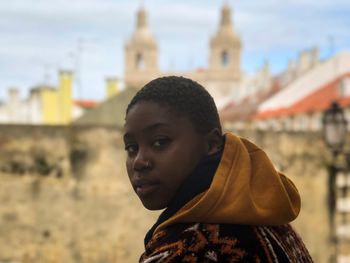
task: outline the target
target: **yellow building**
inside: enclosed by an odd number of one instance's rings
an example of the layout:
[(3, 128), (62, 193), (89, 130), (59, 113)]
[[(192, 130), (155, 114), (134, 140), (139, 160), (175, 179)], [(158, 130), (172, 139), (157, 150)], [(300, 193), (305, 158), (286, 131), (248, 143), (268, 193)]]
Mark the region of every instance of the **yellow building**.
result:
[(59, 111), (58, 114), (58, 122), (62, 124), (67, 124), (71, 122), (72, 120), (73, 101), (72, 94), (72, 85), (73, 75), (71, 71), (60, 71), (59, 83), (58, 92), (58, 105), (57, 110)]
[(73, 73), (70, 71), (59, 71), (59, 84), (57, 88), (51, 86), (45, 85), (41, 85), (34, 87), (31, 91), (31, 96), (35, 95), (41, 117), (40, 123), (46, 125), (65, 125), (71, 123), (72, 119), (73, 107), (72, 88), (73, 84)]
[(120, 91), (118, 80), (117, 78), (107, 78), (106, 81), (106, 87), (107, 99), (108, 99), (115, 95), (119, 93)]
[(43, 87), (41, 90), (41, 104), (42, 118), (43, 124), (48, 124), (52, 125), (57, 124), (59, 123), (58, 108), (57, 90), (51, 87)]

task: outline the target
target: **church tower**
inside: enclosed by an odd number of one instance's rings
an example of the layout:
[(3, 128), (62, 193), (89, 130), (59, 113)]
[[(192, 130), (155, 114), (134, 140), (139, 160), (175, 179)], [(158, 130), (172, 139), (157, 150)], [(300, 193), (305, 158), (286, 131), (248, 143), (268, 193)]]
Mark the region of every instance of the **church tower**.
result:
[(240, 80), (241, 71), (240, 68), (241, 46), (241, 42), (239, 37), (235, 31), (232, 25), (231, 16), (231, 10), (227, 3), (225, 3), (221, 11), (221, 19), (218, 31), (216, 33), (211, 39), (210, 44), (210, 53), (209, 68), (210, 74), (212, 79), (236, 81)]
[(136, 29), (133, 34), (130, 40), (126, 43), (125, 48), (125, 77), (124, 75), (125, 80), (126, 88), (130, 87), (139, 89), (150, 80), (154, 78), (158, 75), (159, 70), (158, 65), (158, 47), (155, 39), (148, 28), (147, 17), (146, 12), (142, 6), (137, 13), (137, 18)]

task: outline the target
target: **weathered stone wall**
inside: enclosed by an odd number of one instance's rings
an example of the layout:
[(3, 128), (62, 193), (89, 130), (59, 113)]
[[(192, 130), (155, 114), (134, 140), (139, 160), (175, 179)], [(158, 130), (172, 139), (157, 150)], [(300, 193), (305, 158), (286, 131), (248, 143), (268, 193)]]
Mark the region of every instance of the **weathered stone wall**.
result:
[(136, 262), (143, 247), (143, 235), (155, 219), (156, 214), (145, 211), (131, 190), (124, 169), (124, 153), (121, 143), (120, 135), (117, 130), (98, 128), (85, 129), (58, 127), (26, 127), (16, 126), (0, 127), (1, 156), (0, 163), (0, 201), (0, 262), (61, 263)]
[(327, 166), (330, 157), (328, 152), (319, 133), (289, 133), (277, 132), (273, 133), (253, 132), (246, 132), (239, 135), (241, 135), (248, 138), (264, 149), (275, 165), (277, 169), (287, 175), (296, 185), (300, 193), (302, 200), (302, 205), (301, 212), (297, 219), (292, 223), (307, 246), (315, 262), (329, 262), (329, 258), (333, 252), (329, 242), (329, 231), (327, 200), (327, 187), (328, 173)]
[[(150, 212), (144, 209), (130, 187), (124, 168), (125, 156), (120, 133), (114, 128), (93, 127), (87, 128), (73, 127), (0, 126), (0, 255), (0, 262), (51, 263), (95, 263), (136, 262), (143, 248), (143, 238), (145, 233), (157, 217), (158, 212)], [(301, 214), (294, 224), (310, 250), (316, 262), (326, 262), (329, 255), (326, 197), (327, 189), (326, 151), (319, 134), (251, 133), (242, 134), (265, 149), (278, 168), (293, 179), (300, 191), (303, 201)]]

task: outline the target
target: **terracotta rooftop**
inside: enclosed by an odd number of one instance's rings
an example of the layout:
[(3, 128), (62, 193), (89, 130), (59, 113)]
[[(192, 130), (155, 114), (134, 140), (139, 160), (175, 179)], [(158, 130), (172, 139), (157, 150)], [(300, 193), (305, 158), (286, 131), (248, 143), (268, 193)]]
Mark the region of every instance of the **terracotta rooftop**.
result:
[(254, 116), (254, 119), (266, 119), (287, 116), (293, 115), (301, 113), (308, 113), (324, 111), (330, 106), (331, 102), (336, 101), (343, 107), (350, 105), (350, 96), (343, 97), (339, 93), (339, 84), (342, 79), (350, 77), (350, 72), (343, 75), (321, 87), (309, 95), (297, 102), (288, 107), (282, 107), (270, 110), (259, 112)]
[(275, 80), (268, 90), (259, 92), (254, 96), (247, 96), (241, 101), (237, 104), (233, 102), (230, 103), (220, 110), (219, 114), (222, 122), (229, 121), (251, 120), (255, 116), (258, 106), (261, 103), (267, 99), (280, 90), (280, 86), (279, 82)]
[(338, 78), (347, 74), (350, 72), (350, 52), (340, 52), (334, 56), (321, 62), (317, 65), (293, 81), (275, 95), (259, 105), (258, 112), (267, 112), (279, 110), (283, 108), (289, 108), (303, 100), (316, 92), (325, 85), (330, 83)]
[(97, 103), (96, 101), (92, 100), (74, 100), (74, 104), (77, 106), (79, 106), (83, 108), (92, 108), (96, 107)]

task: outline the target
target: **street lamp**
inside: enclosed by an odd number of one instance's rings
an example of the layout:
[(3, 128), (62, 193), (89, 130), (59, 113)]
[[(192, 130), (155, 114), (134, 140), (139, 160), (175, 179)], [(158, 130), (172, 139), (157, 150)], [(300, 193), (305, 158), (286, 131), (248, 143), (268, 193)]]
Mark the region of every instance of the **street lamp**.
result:
[(347, 128), (347, 122), (345, 118), (343, 110), (337, 102), (333, 102), (330, 107), (330, 108), (326, 110), (323, 116), (323, 133), (324, 139), (327, 145), (332, 151), (334, 157), (343, 150), (346, 138)]
[[(330, 107), (330, 108), (325, 111), (322, 119), (323, 125), (323, 137), (325, 142), (332, 152), (333, 156), (331, 164), (329, 166), (328, 191), (328, 206), (331, 240), (334, 245), (335, 250), (333, 256), (331, 260), (333, 262), (337, 262), (337, 245), (338, 241), (336, 233), (335, 224), (336, 203), (337, 199), (337, 190), (336, 179), (337, 175), (341, 172), (347, 174), (349, 169), (349, 165), (348, 161), (347, 154), (343, 151), (347, 133), (347, 122), (345, 118), (343, 110), (337, 102), (333, 102)], [(344, 155), (347, 162), (344, 167), (338, 167), (337, 162), (337, 156), (340, 154)], [(347, 192), (347, 184), (345, 183), (342, 190), (343, 190), (342, 197), (345, 197)]]

